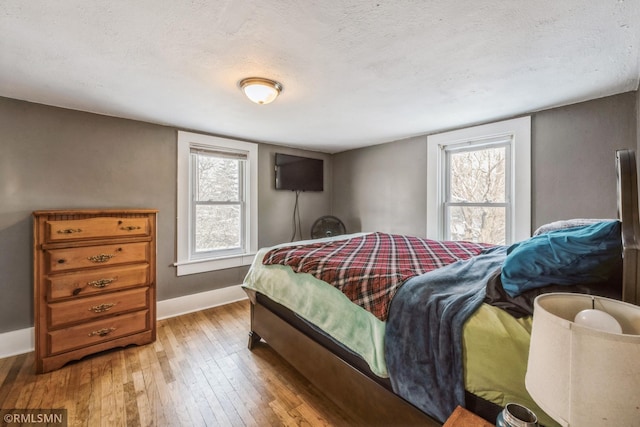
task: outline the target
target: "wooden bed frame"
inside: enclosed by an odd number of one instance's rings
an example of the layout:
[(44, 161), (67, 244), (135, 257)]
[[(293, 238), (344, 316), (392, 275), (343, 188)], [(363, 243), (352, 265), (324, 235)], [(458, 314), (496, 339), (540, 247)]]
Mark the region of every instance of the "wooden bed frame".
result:
[(638, 191), (636, 157), (634, 150), (620, 150), (616, 151), (618, 203), (618, 216), (622, 223), (623, 265), (623, 277), (622, 300), (633, 304), (640, 305), (640, 217), (638, 205)]
[[(249, 350), (262, 339), (335, 403), (346, 411), (360, 418), (368, 425), (401, 425), (440, 426), (441, 424), (412, 405), (332, 351), (303, 327), (297, 326), (269, 304), (265, 304), (266, 298), (250, 290), (246, 290), (251, 302), (251, 331), (249, 335)], [(618, 204), (618, 214), (622, 224), (623, 258), (623, 300), (640, 305), (640, 217), (638, 211), (638, 192), (636, 159), (634, 150), (617, 150), (616, 157)]]

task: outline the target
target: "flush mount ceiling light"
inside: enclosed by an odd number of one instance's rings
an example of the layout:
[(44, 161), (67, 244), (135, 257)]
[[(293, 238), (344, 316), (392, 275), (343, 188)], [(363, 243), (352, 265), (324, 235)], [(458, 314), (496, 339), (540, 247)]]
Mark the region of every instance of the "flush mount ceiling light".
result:
[(247, 97), (253, 102), (259, 104), (268, 104), (275, 100), (279, 93), (283, 90), (283, 86), (278, 82), (269, 79), (252, 77), (250, 78), (246, 78), (240, 81), (239, 85)]

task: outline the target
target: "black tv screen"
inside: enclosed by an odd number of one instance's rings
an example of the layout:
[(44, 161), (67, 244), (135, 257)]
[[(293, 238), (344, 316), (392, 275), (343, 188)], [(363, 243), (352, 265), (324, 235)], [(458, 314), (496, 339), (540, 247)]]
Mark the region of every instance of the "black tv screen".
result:
[(275, 185), (277, 190), (308, 191), (323, 191), (323, 161), (324, 160), (277, 153), (275, 155)]

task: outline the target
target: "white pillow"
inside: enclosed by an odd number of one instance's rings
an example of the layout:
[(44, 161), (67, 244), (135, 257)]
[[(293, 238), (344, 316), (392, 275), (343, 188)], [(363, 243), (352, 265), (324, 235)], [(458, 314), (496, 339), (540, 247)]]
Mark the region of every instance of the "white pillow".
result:
[(611, 221), (616, 221), (613, 219), (592, 219), (576, 218), (578, 219), (561, 220), (545, 224), (540, 227), (534, 231), (533, 236), (535, 236), (553, 231), (576, 227), (581, 226), (589, 225), (600, 222)]

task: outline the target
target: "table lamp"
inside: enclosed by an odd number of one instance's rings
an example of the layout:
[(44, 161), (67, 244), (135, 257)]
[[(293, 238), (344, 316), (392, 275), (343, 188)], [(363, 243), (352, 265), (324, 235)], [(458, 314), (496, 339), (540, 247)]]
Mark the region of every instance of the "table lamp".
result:
[[(640, 307), (627, 303), (607, 298), (588, 295), (565, 293), (552, 293), (538, 296), (534, 302), (533, 323), (525, 385), (532, 398), (548, 415), (563, 426), (587, 427), (592, 426), (640, 426)], [(616, 323), (621, 329), (616, 330)]]

